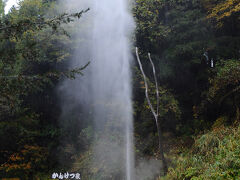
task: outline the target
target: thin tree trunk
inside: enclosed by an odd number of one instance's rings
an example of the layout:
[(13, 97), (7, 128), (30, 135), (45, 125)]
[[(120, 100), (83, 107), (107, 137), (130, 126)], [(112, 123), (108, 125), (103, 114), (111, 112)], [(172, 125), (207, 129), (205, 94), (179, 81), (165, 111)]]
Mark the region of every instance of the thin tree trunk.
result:
[(160, 158), (162, 162), (163, 169), (163, 173), (164, 175), (166, 174), (168, 169), (166, 160), (164, 156), (163, 145), (162, 141), (162, 137), (161, 126), (160, 126), (158, 118), (159, 118), (159, 92), (157, 80), (155, 68), (153, 61), (152, 61), (150, 53), (148, 53), (148, 56), (152, 66), (153, 70), (154, 79), (156, 88), (156, 93), (157, 103), (156, 112), (154, 109), (152, 104), (151, 103), (148, 92), (148, 88), (147, 79), (143, 69), (142, 64), (139, 57), (138, 49), (136, 46), (136, 54), (140, 69), (144, 79), (145, 87), (145, 92), (146, 98), (152, 113), (154, 117), (157, 129), (158, 135), (158, 139)]
[(159, 148), (160, 158), (162, 162), (163, 170), (163, 175), (167, 175), (166, 174), (168, 170), (168, 168), (166, 160), (164, 154), (163, 148), (162, 137), (162, 132), (161, 134), (162, 130), (161, 132), (159, 125), (158, 128), (158, 135), (159, 139), (158, 137), (159, 141)]

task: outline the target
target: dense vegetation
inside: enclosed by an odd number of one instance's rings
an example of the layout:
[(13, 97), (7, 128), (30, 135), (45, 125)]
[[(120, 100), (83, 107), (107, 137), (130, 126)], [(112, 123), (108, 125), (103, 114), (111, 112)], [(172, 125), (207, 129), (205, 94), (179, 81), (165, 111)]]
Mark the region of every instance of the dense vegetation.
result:
[[(157, 66), (158, 77), (160, 86), (167, 90), (164, 92), (172, 93), (170, 104), (176, 101), (175, 105), (179, 110), (172, 111), (172, 115), (162, 113), (161, 126), (165, 133), (165, 151), (169, 159), (169, 164), (170, 168), (168, 173), (166, 179), (236, 179), (239, 175), (239, 150), (238, 145), (240, 141), (239, 136), (237, 136), (239, 120), (239, 85), (240, 35), (240, 28), (239, 24), (240, 16), (240, 2), (227, 0), (217, 1), (204, 0), (200, 1), (174, 0), (170, 1), (158, 0), (137, 0), (134, 12), (137, 24), (136, 41), (137, 46), (142, 50), (141, 55), (146, 59), (145, 67), (148, 72), (148, 76), (153, 80), (149, 63), (146, 56), (149, 51), (152, 54), (154, 62)], [(143, 116), (144, 121), (139, 124), (139, 117), (136, 124), (137, 128), (140, 124), (145, 127), (147, 118)], [(144, 128), (136, 129), (136, 133), (143, 137), (142, 131)], [(154, 129), (149, 130), (144, 134), (151, 134), (157, 131)], [(171, 106), (165, 104), (163, 109), (169, 110)], [(146, 141), (150, 142), (150, 137), (146, 137)], [(150, 116), (148, 121), (150, 124), (152, 116)], [(147, 150), (146, 154), (149, 154), (150, 147)], [(165, 99), (162, 95), (161, 102)], [(171, 135), (166, 135), (171, 131)], [(143, 138), (139, 138), (141, 143)], [(157, 149), (153, 146), (152, 150)], [(216, 128), (220, 130), (215, 131)]]
[[(151, 100), (156, 104), (154, 82), (151, 66), (146, 53), (150, 52), (155, 65), (159, 82), (160, 98), (160, 123), (163, 134), (164, 151), (167, 158), (169, 169), (165, 179), (236, 179), (240, 177), (240, 125), (240, 23), (240, 2), (236, 0), (135, 0), (133, 11), (136, 23), (136, 35), (135, 44), (140, 50), (140, 55), (150, 86)], [(90, 169), (91, 149), (91, 144), (94, 134), (92, 122), (81, 117), (70, 117), (65, 121), (74, 125), (75, 129), (69, 133), (69, 126), (60, 123), (61, 109), (56, 90), (59, 84), (66, 78), (73, 79), (84, 71), (85, 64), (72, 70), (67, 65), (74, 51), (72, 44), (82, 40), (72, 38), (64, 28), (63, 24), (67, 24), (81, 17), (82, 13), (86, 12), (81, 9), (75, 14), (56, 14), (56, 1), (48, 0), (23, 0), (18, 9), (12, 8), (8, 14), (4, 14), (5, 1), (0, 0), (0, 137), (0, 177), (19, 177), (23, 179), (46, 178), (55, 170), (67, 169), (74, 170), (80, 170), (85, 179), (95, 178), (112, 179), (104, 175), (105, 170), (99, 171), (101, 163)], [(143, 157), (159, 157), (157, 134), (155, 124), (144, 94), (145, 89), (142, 76), (137, 66), (132, 68), (133, 74), (133, 95), (135, 134), (135, 150), (137, 161)], [(68, 143), (64, 149), (60, 139), (64, 138)], [(77, 169), (74, 165), (75, 161), (79, 163)], [(74, 34), (74, 27), (70, 33)], [(118, 170), (113, 170), (113, 175)], [(62, 155), (60, 160), (58, 154)]]
[[(57, 147), (59, 143), (59, 138), (62, 131), (58, 124), (58, 120), (60, 109), (57, 100), (55, 89), (58, 82), (65, 77), (69, 78), (73, 78), (85, 68), (81, 67), (74, 69), (62, 68), (62, 64), (70, 58), (69, 38), (61, 25), (69, 23), (76, 18), (80, 18), (84, 11), (73, 14), (63, 14), (54, 16), (51, 12), (52, 3), (38, 0), (27, 0), (21, 2), (19, 10), (14, 8), (7, 15), (3, 15), (0, 19), (0, 51), (1, 55), (0, 60), (0, 134), (1, 147), (0, 145), (1, 158), (0, 177), (13, 177), (18, 176), (24, 179), (32, 179), (40, 174), (45, 173), (54, 168), (58, 162), (56, 155)], [(0, 1), (2, 7), (4, 2)]]

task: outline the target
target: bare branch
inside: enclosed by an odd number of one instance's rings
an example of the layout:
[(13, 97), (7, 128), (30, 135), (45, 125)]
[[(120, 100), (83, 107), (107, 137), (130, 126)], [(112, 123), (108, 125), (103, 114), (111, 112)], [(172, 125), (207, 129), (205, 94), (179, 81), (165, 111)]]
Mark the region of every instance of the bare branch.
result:
[(150, 53), (148, 53), (148, 56), (152, 66), (154, 77), (155, 84), (156, 88), (157, 104), (157, 114), (153, 107), (150, 101), (149, 95), (148, 92), (148, 88), (147, 79), (143, 69), (142, 64), (139, 57), (138, 49), (136, 46), (136, 55), (140, 69), (142, 73), (144, 79), (145, 87), (145, 93), (147, 101), (154, 116), (156, 124), (158, 135), (160, 157), (161, 157), (163, 168), (163, 173), (166, 174), (168, 169), (166, 161), (164, 155), (162, 140), (162, 135), (161, 128), (160, 128), (158, 120), (159, 116), (159, 92), (157, 80), (155, 67), (153, 61), (152, 61)]
[(89, 11), (91, 9), (87, 8), (89, 9), (83, 10), (77, 13), (69, 14), (65, 13), (58, 16), (54, 17), (53, 18), (40, 21), (36, 22), (32, 22), (27, 20), (18, 22), (17, 24), (13, 24), (9, 26), (2, 26), (4, 25), (0, 23), (0, 31), (5, 30), (7, 30), (13, 28), (17, 28), (23, 26), (21, 27), (32, 26), (41, 26), (46, 25), (52, 27), (54, 27), (54, 25), (60, 25), (62, 23), (69, 23), (73, 21), (73, 18), (77, 18), (80, 19), (83, 13), (85, 13)]
[(156, 74), (155, 66), (151, 58), (151, 54), (149, 53), (148, 52), (148, 56), (151, 63), (153, 69), (153, 73), (154, 77), (156, 90), (157, 104), (157, 116), (159, 116), (159, 92), (157, 79)]
[(150, 101), (148, 92), (148, 88), (147, 79), (142, 66), (139, 56), (138, 52), (138, 48), (136, 46), (136, 54), (137, 58), (140, 68), (141, 71), (143, 75), (145, 86), (145, 94), (150, 108), (155, 118), (157, 124), (157, 116), (158, 116), (155, 111)]
[(79, 68), (76, 68), (68, 71), (60, 72), (49, 72), (45, 74), (41, 75), (40, 74), (38, 75), (16, 75), (4, 76), (0, 76), (0, 80), (3, 79), (18, 79), (33, 80), (40, 79), (48, 77), (59, 77), (59, 78), (61, 77), (74, 78), (76, 74), (79, 74), (83, 76), (84, 74), (81, 72), (90, 64), (90, 60), (87, 64)]

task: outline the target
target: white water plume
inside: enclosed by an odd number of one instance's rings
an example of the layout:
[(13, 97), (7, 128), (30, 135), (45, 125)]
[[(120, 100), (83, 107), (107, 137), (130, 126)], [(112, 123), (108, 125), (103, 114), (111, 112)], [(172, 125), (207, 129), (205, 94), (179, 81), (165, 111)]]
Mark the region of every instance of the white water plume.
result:
[(131, 6), (129, 0), (84, 0), (80, 1), (76, 0), (69, 0), (64, 3), (67, 10), (76, 11), (80, 11), (83, 9), (90, 8), (90, 11), (82, 17), (79, 33), (73, 37), (77, 39), (82, 39), (81, 45), (77, 45), (76, 52), (72, 61), (71, 67), (85, 64), (89, 59), (91, 63), (84, 72), (84, 77), (81, 77), (74, 81), (67, 80), (61, 87), (62, 92), (64, 91), (65, 97), (63, 101), (63, 105), (66, 112), (62, 114), (78, 109), (79, 104), (86, 107), (85, 111), (91, 111), (92, 117), (95, 125), (96, 137), (94, 145), (94, 158), (93, 165), (100, 165), (103, 173), (118, 174), (112, 179), (119, 179), (134, 180), (134, 164), (133, 141), (132, 102), (131, 104), (132, 97), (131, 76), (130, 67), (132, 58), (131, 53), (131, 44), (130, 40), (134, 29), (134, 22), (129, 9)]

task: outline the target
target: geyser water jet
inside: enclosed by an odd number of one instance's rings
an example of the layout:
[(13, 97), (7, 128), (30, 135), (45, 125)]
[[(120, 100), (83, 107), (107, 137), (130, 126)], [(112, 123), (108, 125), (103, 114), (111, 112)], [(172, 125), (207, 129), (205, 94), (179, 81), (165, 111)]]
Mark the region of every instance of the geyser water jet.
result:
[(134, 22), (129, 8), (131, 0), (86, 0), (80, 1), (74, 0), (70, 0), (68, 9), (81, 10), (85, 8), (91, 8), (87, 14), (89, 22), (84, 23), (91, 24), (88, 31), (79, 33), (85, 40), (83, 45), (79, 45), (85, 48), (76, 49), (76, 54), (72, 61), (72, 67), (81, 64), (85, 64), (84, 59), (88, 61), (90, 59), (91, 63), (84, 72), (85, 75), (73, 82), (67, 80), (62, 87), (68, 95), (72, 97), (74, 107), (66, 103), (63, 105), (69, 109), (75, 109), (80, 104), (87, 106), (86, 111), (92, 111), (92, 115), (95, 125), (96, 138), (94, 144), (94, 157), (93, 166), (99, 164), (101, 165), (104, 173), (108, 173), (112, 175), (116, 175), (114, 179), (134, 180), (134, 161), (133, 138), (132, 104), (131, 100), (132, 96), (131, 77), (130, 67), (132, 58), (131, 53), (131, 40), (134, 27)]
[[(120, 144), (119, 149), (124, 148), (125, 151), (123, 159), (125, 159), (125, 171), (127, 180), (133, 179), (133, 171), (134, 163), (132, 130), (133, 132), (132, 117), (131, 90), (130, 80), (131, 76), (130, 71), (130, 62), (131, 58), (130, 49), (131, 49), (129, 40), (133, 21), (128, 10), (128, 0), (102, 0), (96, 2), (94, 10), (95, 12), (93, 38), (93, 64), (92, 66), (94, 74), (92, 76), (94, 99), (105, 104), (111, 103), (115, 105), (118, 104), (113, 111), (115, 118), (113, 119), (113, 127), (118, 127), (122, 128), (121, 132), (125, 134), (124, 144)], [(96, 106), (95, 112), (96, 116), (95, 118), (97, 124), (100, 118), (105, 118)], [(111, 150), (116, 151), (115, 147)], [(121, 162), (121, 158), (117, 161)], [(120, 122), (124, 125), (119, 125)]]

